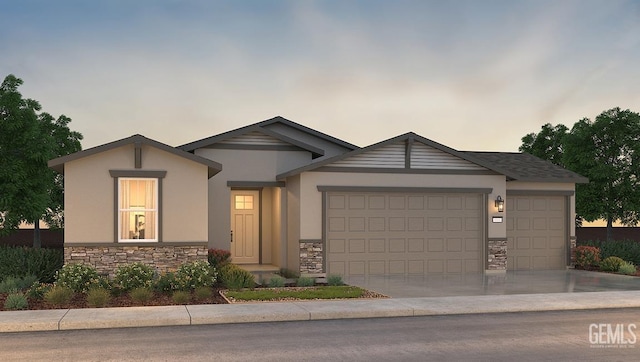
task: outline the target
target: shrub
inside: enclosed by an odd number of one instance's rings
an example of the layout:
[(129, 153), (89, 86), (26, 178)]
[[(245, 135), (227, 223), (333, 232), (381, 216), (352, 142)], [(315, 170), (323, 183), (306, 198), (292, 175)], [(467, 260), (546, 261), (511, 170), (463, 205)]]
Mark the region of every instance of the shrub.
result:
[(601, 252), (601, 258), (604, 259), (611, 256), (617, 256), (624, 260), (630, 261), (636, 265), (640, 264), (640, 242), (631, 240), (602, 241), (598, 240), (596, 241), (589, 241), (579, 243), (582, 245), (598, 247)]
[(110, 295), (109, 291), (103, 288), (97, 287), (99, 288), (93, 288), (88, 291), (87, 296), (87, 302), (89, 306), (94, 307), (102, 307), (106, 306), (110, 299)]
[(637, 271), (636, 267), (633, 263), (626, 261), (624, 261), (620, 266), (618, 270), (619, 273), (627, 275), (635, 275)]
[(151, 300), (153, 296), (153, 291), (148, 288), (140, 287), (134, 289), (129, 292), (129, 295), (133, 301), (144, 304)]
[(299, 287), (307, 287), (314, 286), (315, 282), (315, 278), (309, 277), (301, 277), (297, 279), (296, 284)]
[(280, 268), (279, 273), (282, 277), (292, 279), (296, 279), (299, 277), (299, 273), (296, 272), (292, 270), (284, 268)]
[(47, 292), (54, 286), (51, 284), (47, 284), (39, 282), (35, 282), (29, 289), (27, 292), (27, 297), (33, 299), (38, 300), (42, 300)]
[(327, 279), (327, 284), (331, 286), (339, 286), (344, 285), (344, 283), (341, 275), (335, 274), (331, 274), (333, 275), (329, 275)]
[(39, 281), (49, 283), (54, 282), (55, 274), (63, 265), (64, 257), (63, 250), (38, 248), (0, 246), (0, 280), (8, 276), (19, 277), (30, 275), (35, 275)]
[(73, 290), (66, 286), (56, 285), (44, 294), (44, 299), (55, 306), (61, 306), (69, 303), (74, 294)]
[(173, 303), (178, 304), (186, 304), (190, 301), (191, 297), (190, 293), (186, 291), (180, 290), (173, 292), (172, 299)]
[(9, 276), (4, 279), (0, 284), (0, 293), (6, 293), (12, 291), (16, 291), (23, 290), (28, 288), (37, 281), (37, 277), (34, 275), (25, 276), (18, 278)]
[(624, 260), (618, 257), (614, 256), (609, 256), (600, 262), (600, 270), (605, 271), (609, 271), (614, 272), (618, 271), (619, 268), (622, 263), (624, 263)]
[(578, 246), (575, 250), (575, 254), (576, 266), (583, 268), (585, 268), (598, 265), (600, 258), (600, 252), (599, 248), (591, 246)]
[(235, 290), (243, 288), (253, 288), (255, 285), (255, 279), (253, 275), (249, 272), (241, 268), (234, 264), (228, 264), (221, 268), (220, 273), (220, 277), (222, 282), (226, 287), (230, 289)]
[(210, 265), (218, 270), (223, 266), (229, 263), (231, 255), (229, 251), (221, 249), (217, 249), (211, 248), (213, 249), (208, 249), (208, 261)]
[(199, 287), (195, 289), (194, 294), (196, 298), (196, 299), (201, 300), (207, 299), (211, 297), (213, 293), (210, 287)]
[(69, 288), (73, 291), (79, 293), (85, 293), (92, 287), (101, 282), (96, 269), (92, 266), (84, 264), (66, 264), (56, 274), (56, 285), (64, 286)]
[(136, 288), (149, 288), (152, 286), (155, 273), (154, 268), (141, 262), (135, 262), (133, 263), (119, 266), (116, 270), (114, 279), (113, 280), (115, 286), (126, 292), (130, 291)]
[(196, 262), (184, 263), (178, 268), (174, 274), (176, 286), (175, 289), (184, 290), (194, 289), (198, 287), (205, 286), (210, 287), (215, 283), (217, 276), (216, 270), (210, 266), (208, 262), (202, 261), (194, 261)]
[(28, 301), (24, 294), (20, 293), (10, 293), (5, 300), (4, 307), (5, 310), (20, 310), (27, 309), (28, 305)]
[(280, 287), (284, 287), (285, 283), (285, 278), (282, 277), (278, 275), (274, 275), (272, 276), (271, 276), (268, 282), (268, 286), (272, 288)]
[(160, 276), (155, 283), (154, 289), (159, 292), (168, 293), (173, 291), (177, 289), (174, 273), (170, 272), (161, 275)]

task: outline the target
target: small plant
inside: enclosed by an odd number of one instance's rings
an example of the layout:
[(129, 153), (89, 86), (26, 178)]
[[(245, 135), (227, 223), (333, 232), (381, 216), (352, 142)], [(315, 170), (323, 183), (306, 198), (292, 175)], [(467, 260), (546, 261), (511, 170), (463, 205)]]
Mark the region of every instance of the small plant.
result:
[(255, 279), (253, 275), (249, 272), (241, 268), (234, 264), (228, 264), (220, 269), (220, 275), (222, 283), (228, 288), (234, 290), (245, 288), (253, 288), (255, 285)]
[(278, 275), (274, 275), (272, 276), (271, 276), (268, 282), (268, 286), (272, 288), (280, 287), (284, 287), (285, 283), (285, 278), (282, 277)]
[(44, 300), (56, 306), (60, 306), (68, 304), (71, 300), (74, 294), (73, 290), (68, 287), (60, 285), (56, 285), (44, 294)]
[(344, 285), (344, 283), (341, 275), (335, 274), (331, 274), (333, 275), (329, 275), (327, 279), (327, 284), (331, 286), (339, 286)]
[(155, 283), (154, 288), (156, 291), (164, 293), (169, 293), (177, 289), (177, 285), (175, 279), (174, 273), (168, 272), (161, 275), (160, 276)]
[(110, 299), (110, 295), (109, 291), (103, 288), (93, 288), (88, 291), (87, 296), (87, 302), (89, 306), (98, 308), (106, 306)]
[(148, 288), (140, 287), (141, 288), (136, 288), (130, 291), (129, 294), (132, 300), (138, 303), (144, 304), (148, 302), (152, 299), (153, 295), (153, 291), (152, 290)]
[(575, 262), (577, 267), (583, 268), (587, 268), (597, 266), (600, 260), (600, 249), (596, 247), (590, 246), (578, 246), (575, 250)]
[(28, 301), (24, 294), (20, 293), (10, 293), (5, 300), (4, 307), (5, 310), (20, 310), (27, 309), (28, 305)]
[(199, 287), (195, 289), (194, 294), (196, 298), (196, 299), (201, 300), (207, 299), (211, 297), (213, 294), (212, 288), (208, 287)]
[(18, 290), (18, 282), (17, 278), (13, 277), (7, 277), (1, 282), (0, 283), (0, 293), (10, 293)]
[(198, 287), (206, 286), (209, 287), (213, 285), (217, 278), (217, 273), (215, 269), (210, 266), (208, 262), (204, 261), (194, 261), (196, 262), (184, 263), (178, 268), (174, 274), (176, 289), (183, 290), (192, 290)]
[(279, 275), (280, 275), (285, 278), (290, 279), (296, 279), (299, 277), (299, 273), (296, 272), (292, 270), (284, 268), (281, 268), (279, 271)]
[(135, 262), (133, 263), (119, 266), (116, 270), (114, 279), (113, 280), (115, 286), (126, 292), (130, 291), (136, 288), (149, 288), (152, 286), (155, 273), (154, 269), (149, 265), (139, 262)]
[(229, 251), (221, 249), (211, 248), (213, 249), (208, 249), (208, 261), (210, 265), (218, 270), (225, 265), (229, 263), (231, 255)]
[(307, 287), (314, 286), (315, 282), (315, 278), (309, 277), (299, 277), (296, 282), (296, 286), (301, 287)]
[(627, 275), (635, 275), (637, 271), (636, 267), (633, 263), (625, 261), (619, 266), (618, 273), (624, 274)]
[(51, 284), (47, 284), (39, 282), (35, 282), (31, 286), (27, 292), (27, 297), (33, 299), (38, 300), (42, 300), (47, 292), (54, 286)]
[(624, 260), (618, 257), (614, 256), (610, 256), (601, 261), (599, 266), (601, 271), (605, 271), (616, 272), (620, 267), (623, 262), (624, 264)]
[(190, 300), (191, 296), (189, 292), (180, 290), (173, 292), (172, 299), (175, 304), (187, 304)]
[(56, 274), (56, 285), (66, 286), (76, 293), (85, 293), (92, 287), (100, 283), (100, 279), (96, 269), (92, 266), (84, 264), (65, 264)]

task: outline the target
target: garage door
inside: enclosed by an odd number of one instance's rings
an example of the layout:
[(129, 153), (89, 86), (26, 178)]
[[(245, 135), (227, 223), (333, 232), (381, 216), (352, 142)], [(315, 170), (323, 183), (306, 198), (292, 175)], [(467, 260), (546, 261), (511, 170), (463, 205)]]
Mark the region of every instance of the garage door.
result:
[(479, 272), (483, 270), (482, 225), (482, 194), (422, 194), (331, 192), (327, 196), (326, 208), (327, 246), (327, 270), (329, 274), (340, 274), (346, 276), (391, 275), (417, 275)]
[(506, 202), (507, 240), (507, 269), (512, 270), (564, 269), (566, 265), (566, 204), (564, 196), (509, 196)]

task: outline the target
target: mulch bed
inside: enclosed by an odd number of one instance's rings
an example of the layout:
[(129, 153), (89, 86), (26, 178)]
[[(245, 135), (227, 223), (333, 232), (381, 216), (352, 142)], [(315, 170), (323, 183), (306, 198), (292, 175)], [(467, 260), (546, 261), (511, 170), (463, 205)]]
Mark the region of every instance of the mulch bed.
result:
[[(591, 271), (598, 272), (607, 273), (611, 274), (624, 275), (624, 274), (617, 273), (609, 271), (604, 271), (600, 270), (600, 268), (596, 266), (584, 266), (586, 267), (575, 266), (575, 269), (580, 270)], [(640, 267), (636, 267), (636, 273), (628, 276), (633, 276), (640, 277)]]

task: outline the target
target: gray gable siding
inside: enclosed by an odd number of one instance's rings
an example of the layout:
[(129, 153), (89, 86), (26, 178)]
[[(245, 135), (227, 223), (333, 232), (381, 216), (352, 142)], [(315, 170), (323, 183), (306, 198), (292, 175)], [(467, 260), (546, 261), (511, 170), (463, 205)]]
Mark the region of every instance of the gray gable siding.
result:
[(360, 167), (393, 168), (405, 168), (405, 146), (404, 142), (398, 142), (392, 144), (386, 145), (382, 147), (334, 162), (327, 165), (327, 166), (338, 167)]
[(278, 139), (272, 136), (255, 131), (249, 133), (240, 135), (229, 139), (220, 141), (219, 144), (227, 144), (250, 145), (263, 145), (282, 146), (286, 146), (291, 145), (283, 140)]
[(439, 169), (472, 170), (485, 170), (487, 169), (468, 161), (429, 146), (419, 142), (414, 142), (411, 149), (411, 168), (424, 169)]
[(342, 144), (337, 141), (323, 137), (319, 137), (324, 134), (316, 133), (311, 133), (308, 131), (297, 128), (281, 122), (275, 122), (269, 124), (263, 125), (262, 128), (305, 143), (324, 150), (324, 156), (316, 158), (312, 161), (315, 162), (346, 153), (358, 148), (356, 146), (346, 143)]

